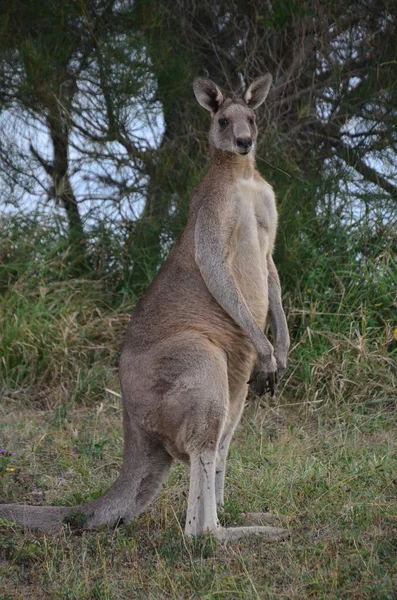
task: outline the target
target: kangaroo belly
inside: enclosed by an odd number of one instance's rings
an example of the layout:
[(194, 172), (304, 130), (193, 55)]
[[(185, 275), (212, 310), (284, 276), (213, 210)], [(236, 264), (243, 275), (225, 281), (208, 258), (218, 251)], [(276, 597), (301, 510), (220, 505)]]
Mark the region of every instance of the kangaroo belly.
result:
[(268, 309), (267, 266), (266, 257), (269, 243), (268, 226), (264, 211), (261, 187), (251, 181), (242, 181), (236, 190), (240, 212), (237, 226), (232, 237), (231, 253), (230, 257), (233, 274), (241, 292), (249, 308), (259, 325), (263, 327), (265, 323)]
[(244, 298), (251, 312), (260, 326), (264, 327), (268, 309), (267, 271), (264, 259), (254, 246), (248, 249), (249, 244), (245, 243), (243, 248), (238, 248), (234, 258), (232, 266), (235, 279)]

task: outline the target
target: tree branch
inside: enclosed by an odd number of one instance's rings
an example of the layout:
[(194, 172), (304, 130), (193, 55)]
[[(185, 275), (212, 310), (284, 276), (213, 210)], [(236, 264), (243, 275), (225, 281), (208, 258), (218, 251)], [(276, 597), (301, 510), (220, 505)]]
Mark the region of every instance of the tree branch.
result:
[(374, 169), (368, 166), (354, 148), (352, 148), (340, 140), (334, 139), (332, 141), (338, 156), (343, 159), (346, 163), (354, 168), (367, 180), (377, 185), (392, 196), (392, 198), (397, 199), (397, 187), (388, 181), (385, 177), (381, 175)]
[(51, 177), (53, 176), (54, 168), (51, 162), (44, 159), (34, 147), (32, 143), (30, 143), (29, 147), (31, 152), (36, 159), (40, 164), (49, 176)]

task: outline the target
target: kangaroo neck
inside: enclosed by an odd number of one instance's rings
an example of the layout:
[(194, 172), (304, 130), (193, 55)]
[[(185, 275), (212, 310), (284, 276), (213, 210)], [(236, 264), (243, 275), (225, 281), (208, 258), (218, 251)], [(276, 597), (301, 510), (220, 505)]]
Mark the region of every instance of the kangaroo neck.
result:
[(220, 190), (226, 190), (228, 185), (233, 185), (240, 179), (249, 179), (253, 177), (255, 172), (255, 161), (253, 153), (244, 156), (220, 150), (210, 147), (211, 163), (206, 175), (195, 192), (190, 199), (189, 208), (189, 222), (194, 222), (198, 209), (206, 198), (216, 198)]
[(230, 152), (223, 151), (212, 147), (210, 148), (211, 164), (211, 169), (215, 169), (217, 172), (221, 171), (225, 174), (227, 173), (238, 178), (249, 179), (254, 175), (255, 169), (255, 158), (253, 152), (251, 152), (247, 155), (243, 156)]

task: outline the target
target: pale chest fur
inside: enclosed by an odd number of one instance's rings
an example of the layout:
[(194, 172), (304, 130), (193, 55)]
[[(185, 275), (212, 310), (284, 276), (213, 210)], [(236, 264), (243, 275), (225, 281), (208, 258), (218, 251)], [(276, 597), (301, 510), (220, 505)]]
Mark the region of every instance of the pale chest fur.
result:
[(267, 266), (266, 257), (273, 249), (277, 225), (277, 213), (274, 194), (271, 186), (260, 178), (239, 179), (233, 191), (237, 215), (236, 225), (233, 231), (230, 256), (233, 272), (237, 283), (252, 313), (260, 324), (264, 325), (268, 309), (267, 272)]

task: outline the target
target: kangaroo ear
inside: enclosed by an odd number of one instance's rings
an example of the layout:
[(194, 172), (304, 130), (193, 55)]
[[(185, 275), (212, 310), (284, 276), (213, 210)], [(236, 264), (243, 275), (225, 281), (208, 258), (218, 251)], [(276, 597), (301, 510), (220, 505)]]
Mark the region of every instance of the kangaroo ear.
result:
[(257, 108), (263, 103), (267, 96), (272, 82), (272, 76), (269, 74), (267, 74), (254, 80), (250, 85), (244, 94), (243, 98), (247, 105), (253, 110)]
[(215, 83), (209, 79), (200, 77), (195, 79), (193, 83), (193, 88), (195, 96), (200, 105), (213, 114), (215, 114), (224, 100), (223, 94)]

